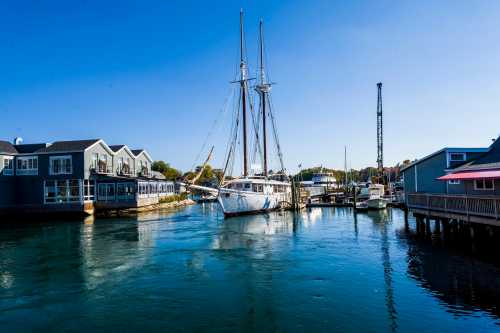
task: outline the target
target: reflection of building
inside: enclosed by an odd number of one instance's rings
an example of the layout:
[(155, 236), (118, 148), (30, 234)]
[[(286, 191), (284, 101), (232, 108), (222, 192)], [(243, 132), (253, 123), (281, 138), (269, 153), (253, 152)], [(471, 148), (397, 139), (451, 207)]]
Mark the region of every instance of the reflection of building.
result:
[(479, 309), (492, 313), (496, 316), (500, 316), (500, 282), (498, 269), (493, 266), (467, 257), (457, 256), (451, 256), (447, 250), (433, 246), (427, 242), (416, 239), (406, 232), (403, 236), (408, 242), (408, 273), (411, 277), (420, 282), (421, 286), (430, 291), (433, 296), (441, 300), (455, 315), (459, 315), (465, 311), (475, 311)]
[(126, 145), (108, 146), (102, 139), (92, 140), (60, 141), (49, 144), (11, 144), (5, 141), (0, 141), (0, 213), (5, 212), (69, 212), (92, 213), (95, 208), (101, 209), (138, 207), (157, 203), (161, 197), (174, 193), (174, 184), (163, 179), (154, 176), (151, 171), (152, 159), (145, 150), (130, 150)]

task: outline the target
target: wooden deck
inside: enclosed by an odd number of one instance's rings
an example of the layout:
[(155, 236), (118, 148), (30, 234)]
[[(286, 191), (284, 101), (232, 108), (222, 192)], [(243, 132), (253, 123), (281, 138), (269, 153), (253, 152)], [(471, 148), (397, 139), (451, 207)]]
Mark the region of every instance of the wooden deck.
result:
[(500, 197), (496, 196), (478, 196), (456, 195), (433, 194), (423, 193), (409, 193), (407, 203), (408, 208), (416, 214), (425, 215), (429, 217), (438, 218), (458, 219), (465, 221), (500, 226)]

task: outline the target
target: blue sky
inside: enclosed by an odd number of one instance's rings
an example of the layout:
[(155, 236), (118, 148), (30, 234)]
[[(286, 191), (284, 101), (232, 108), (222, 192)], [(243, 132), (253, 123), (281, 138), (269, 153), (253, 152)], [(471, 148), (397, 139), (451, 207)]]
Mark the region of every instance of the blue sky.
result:
[[(278, 82), (273, 91), (273, 99), (286, 166), (293, 171), (300, 162), (305, 166), (321, 165), (343, 168), (344, 145), (348, 146), (350, 166), (357, 168), (376, 164), (376, 82), (383, 81), (385, 128), (385, 164), (390, 165), (407, 158), (417, 158), (446, 146), (485, 146), (500, 133), (500, 28), (500, 2), (485, 1), (232, 1), (115, 1), (1, 1), (0, 6), (0, 134), (5, 141), (19, 135), (27, 142), (36, 142), (100, 137), (110, 144), (124, 143), (134, 147), (146, 147), (156, 159), (163, 159), (185, 171), (192, 166), (211, 125), (220, 113), (238, 65), (238, 17), (240, 8), (244, 7), (250, 67), (256, 69), (258, 19), (264, 18), (268, 65), (272, 80)], [(221, 166), (228, 130), (220, 125), (209, 140), (216, 144), (214, 164)]]

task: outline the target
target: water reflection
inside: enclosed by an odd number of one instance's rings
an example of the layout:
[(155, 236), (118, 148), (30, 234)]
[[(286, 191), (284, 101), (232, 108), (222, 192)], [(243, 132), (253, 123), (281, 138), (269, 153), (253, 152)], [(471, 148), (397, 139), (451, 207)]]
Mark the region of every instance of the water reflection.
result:
[(224, 219), (221, 223), (216, 237), (211, 248), (216, 249), (227, 249), (252, 248), (256, 244), (265, 245), (269, 246), (272, 242), (274, 238), (272, 236), (278, 234), (291, 234), (294, 230), (294, 221), (295, 215), (291, 212), (273, 212), (268, 214), (252, 215), (244, 216), (236, 218)]
[(458, 316), (467, 316), (478, 310), (484, 310), (498, 318), (500, 317), (500, 270), (491, 264), (465, 254), (458, 248), (442, 247), (427, 239), (423, 239), (413, 231), (404, 231), (400, 230), (398, 234), (399, 238), (405, 241), (408, 247), (407, 254), (408, 265), (407, 270), (409, 276), (419, 282), (422, 287), (429, 291), (449, 308), (449, 311)]
[[(224, 219), (216, 205), (207, 204), (172, 213), (157, 212), (109, 219), (87, 219), (75, 222), (54, 222), (0, 230), (0, 326), (7, 332), (19, 330), (21, 318), (29, 318), (28, 329), (41, 331), (53, 329), (79, 331), (83, 322), (91, 328), (104, 330), (221, 331), (414, 331), (423, 332), (491, 329), (499, 318), (500, 294), (499, 270), (493, 265), (418, 236), (404, 223), (403, 212), (395, 210), (354, 214), (351, 209), (309, 209), (299, 213), (283, 212)], [(428, 319), (435, 319), (431, 327)]]
[(372, 220), (374, 225), (379, 229), (381, 238), (380, 244), (381, 250), (381, 254), (384, 276), (385, 295), (386, 307), (391, 331), (395, 332), (398, 328), (397, 319), (397, 314), (394, 296), (392, 272), (393, 272), (390, 254), (390, 245), (388, 232), (388, 224), (392, 223), (392, 210), (388, 210), (368, 211), (367, 214)]
[(157, 214), (142, 214), (137, 217), (123, 217), (119, 219), (96, 220), (86, 219), (81, 225), (80, 236), (81, 270), (87, 289), (93, 289), (103, 283), (117, 283), (135, 273), (144, 265), (148, 258), (148, 252), (153, 248), (154, 244), (156, 229)]

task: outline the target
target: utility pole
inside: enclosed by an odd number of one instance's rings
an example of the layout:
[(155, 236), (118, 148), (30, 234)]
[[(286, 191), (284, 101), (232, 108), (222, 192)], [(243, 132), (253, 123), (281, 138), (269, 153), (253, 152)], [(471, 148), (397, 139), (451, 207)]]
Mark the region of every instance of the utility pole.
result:
[(380, 81), (377, 85), (378, 90), (377, 113), (377, 167), (379, 183), (380, 181), (384, 182), (383, 154), (383, 120), (382, 97), (382, 84)]

